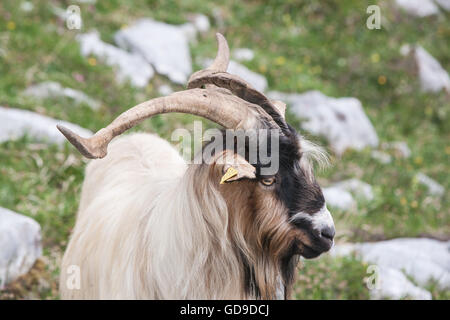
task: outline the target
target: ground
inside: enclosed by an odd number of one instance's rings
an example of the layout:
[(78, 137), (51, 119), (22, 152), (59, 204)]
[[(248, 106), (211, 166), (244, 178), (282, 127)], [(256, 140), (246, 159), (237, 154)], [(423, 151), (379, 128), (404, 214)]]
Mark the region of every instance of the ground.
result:
[[(450, 22), (448, 12), (436, 17), (418, 19), (409, 17), (392, 6), (391, 1), (332, 0), (324, 1), (228, 1), (218, 4), (197, 0), (169, 1), (129, 1), (99, 1), (94, 5), (80, 4), (85, 31), (95, 28), (99, 31), (103, 40), (113, 43), (113, 32), (141, 17), (150, 17), (170, 23), (184, 23), (188, 13), (204, 13), (212, 22), (212, 29), (198, 39), (198, 44), (190, 46), (192, 57), (213, 57), (216, 52), (214, 34), (217, 30), (225, 34), (231, 47), (249, 47), (255, 51), (255, 59), (244, 64), (267, 77), (270, 90), (298, 92), (314, 89), (335, 97), (351, 96), (359, 98), (381, 141), (407, 141), (413, 155), (406, 159), (392, 155), (395, 159), (389, 164), (381, 164), (372, 158), (369, 150), (347, 152), (341, 157), (333, 156), (330, 168), (316, 173), (322, 186), (347, 178), (358, 178), (373, 185), (376, 197), (371, 203), (359, 203), (358, 212), (333, 212), (337, 230), (337, 241), (370, 241), (400, 237), (431, 237), (449, 240), (450, 210), (448, 192), (442, 199), (428, 195), (427, 190), (413, 178), (419, 171), (427, 174), (449, 190), (450, 184), (450, 121), (450, 98), (446, 93), (429, 94), (421, 93), (416, 74), (404, 61), (398, 51), (403, 43), (420, 44), (436, 58), (446, 70), (450, 70)], [(0, 105), (31, 110), (42, 114), (76, 123), (95, 132), (123, 111), (138, 103), (158, 95), (156, 89), (159, 84), (168, 83), (166, 78), (158, 76), (144, 90), (116, 82), (113, 70), (95, 59), (82, 57), (75, 37), (78, 31), (67, 29), (64, 22), (52, 13), (52, 5), (66, 9), (71, 1), (33, 1), (34, 10), (28, 13), (20, 9), (21, 1), (3, 1), (0, 6)], [(44, 257), (34, 268), (30, 279), (21, 279), (0, 294), (0, 298), (57, 298), (58, 263), (73, 225), (86, 161), (69, 144), (62, 148), (32, 141), (32, 137), (25, 137), (17, 141), (0, 144), (0, 205), (35, 218), (42, 225)], [(366, 266), (356, 258), (333, 258), (325, 256), (316, 261), (304, 261), (299, 268), (299, 280), (295, 290), (295, 299), (364, 299), (369, 296), (365, 284)], [(50, 99), (40, 102), (20, 95), (29, 85), (50, 79), (82, 91), (103, 103), (99, 111), (93, 111), (87, 106), (75, 107), (70, 100)], [(173, 129), (181, 126), (189, 128), (194, 117), (183, 115), (163, 115), (149, 120), (135, 129), (155, 132), (168, 139)], [(383, 17), (381, 30), (366, 29), (366, 7), (374, 2), (380, 5)], [(213, 8), (221, 8), (224, 26), (220, 27), (214, 21)], [(430, 284), (434, 298), (449, 299), (449, 293), (440, 291)], [(307, 137), (326, 146), (326, 140), (305, 133)], [(299, 128), (300, 122), (288, 113), (288, 121)]]

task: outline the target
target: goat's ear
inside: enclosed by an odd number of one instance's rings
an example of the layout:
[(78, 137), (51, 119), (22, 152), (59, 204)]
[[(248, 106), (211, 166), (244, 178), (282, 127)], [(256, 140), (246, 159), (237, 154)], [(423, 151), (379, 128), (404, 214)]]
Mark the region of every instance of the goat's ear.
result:
[(222, 171), (223, 176), (221, 177), (220, 184), (227, 183), (240, 180), (245, 178), (248, 179), (256, 179), (256, 168), (249, 163), (241, 156), (230, 151), (226, 150), (216, 159), (216, 164), (223, 164)]

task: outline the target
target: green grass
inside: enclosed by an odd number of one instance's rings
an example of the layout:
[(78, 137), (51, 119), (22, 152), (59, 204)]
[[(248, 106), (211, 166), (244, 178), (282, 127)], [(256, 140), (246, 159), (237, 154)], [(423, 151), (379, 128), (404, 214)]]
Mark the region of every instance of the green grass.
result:
[[(382, 30), (369, 30), (365, 27), (367, 6), (375, 1), (339, 0), (319, 1), (229, 1), (218, 4), (197, 0), (169, 1), (116, 1), (97, 1), (96, 5), (80, 4), (85, 31), (95, 28), (100, 32), (103, 40), (111, 42), (115, 31), (141, 17), (150, 17), (171, 23), (185, 23), (188, 14), (198, 12), (208, 15), (212, 23), (211, 31), (199, 37), (198, 44), (190, 46), (193, 58), (214, 56), (216, 49), (214, 34), (217, 30), (225, 34), (232, 48), (249, 47), (255, 51), (255, 59), (245, 65), (267, 77), (270, 90), (301, 92), (314, 89), (335, 97), (352, 96), (360, 99), (382, 142), (402, 140), (407, 142), (412, 151), (411, 158), (403, 159), (389, 151), (394, 158), (391, 164), (381, 164), (371, 158), (369, 150), (347, 152), (341, 157), (332, 157), (332, 167), (316, 174), (323, 186), (348, 178), (358, 178), (372, 185), (376, 196), (374, 201), (367, 203), (359, 202), (357, 212), (332, 211), (337, 225), (337, 241), (370, 241), (397, 237), (430, 236), (448, 240), (450, 233), (450, 208), (448, 192), (441, 198), (428, 195), (427, 190), (413, 179), (418, 172), (423, 172), (439, 182), (448, 190), (450, 186), (450, 120), (450, 98), (446, 93), (421, 94), (417, 76), (398, 52), (403, 43), (419, 43), (434, 56), (446, 70), (450, 70), (450, 22), (448, 13), (437, 17), (418, 19), (409, 17), (392, 6), (390, 1), (376, 1), (381, 7), (384, 22)], [(159, 75), (144, 89), (116, 83), (113, 69), (99, 62), (93, 63), (81, 56), (75, 37), (78, 31), (71, 31), (52, 13), (51, 6), (67, 8), (71, 1), (43, 1), (33, 1), (35, 10), (28, 12), (20, 11), (20, 1), (4, 1), (0, 5), (0, 105), (25, 109), (79, 124), (93, 131), (105, 126), (121, 112), (138, 103), (155, 96), (158, 85), (169, 81)], [(79, 196), (85, 162), (73, 148), (67, 145), (62, 149), (33, 141), (26, 137), (17, 141), (0, 144), (0, 205), (35, 218), (42, 226), (48, 275), (56, 282), (58, 270), (50, 267), (64, 249), (73, 224)], [(365, 275), (362, 263), (353, 258), (332, 260), (325, 256), (320, 260), (305, 263), (296, 292), (298, 298), (367, 298), (367, 292), (361, 282)], [(57, 81), (65, 86), (80, 90), (103, 103), (99, 111), (93, 111), (86, 106), (75, 106), (69, 99), (47, 99), (43, 101), (22, 97), (21, 92), (30, 85), (45, 80)], [(175, 127), (191, 128), (194, 117), (183, 115), (163, 115), (145, 122), (135, 130), (155, 131), (167, 140)], [(220, 8), (225, 26), (220, 29), (213, 18), (213, 8)], [(39, 297), (56, 298), (55, 290), (35, 289)], [(448, 292), (443, 293), (431, 286), (434, 298), (448, 299)], [(300, 123), (288, 113), (288, 121), (299, 127)], [(324, 139), (305, 134), (313, 140), (326, 143)]]

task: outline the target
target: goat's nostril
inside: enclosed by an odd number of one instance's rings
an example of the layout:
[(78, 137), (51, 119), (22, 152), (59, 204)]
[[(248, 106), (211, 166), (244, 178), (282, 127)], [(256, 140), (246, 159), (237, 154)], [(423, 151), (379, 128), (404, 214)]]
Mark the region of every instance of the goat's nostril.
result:
[(321, 236), (327, 238), (331, 240), (333, 240), (333, 239), (335, 235), (335, 228), (333, 227), (326, 227), (321, 230)]

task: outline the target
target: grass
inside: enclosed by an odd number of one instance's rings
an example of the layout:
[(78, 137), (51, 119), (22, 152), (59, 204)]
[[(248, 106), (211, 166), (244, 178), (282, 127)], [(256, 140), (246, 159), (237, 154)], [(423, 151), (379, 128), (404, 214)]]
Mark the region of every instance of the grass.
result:
[[(318, 1), (229, 1), (219, 4), (197, 0), (175, 1), (114, 1), (99, 1), (94, 5), (80, 4), (84, 31), (96, 28), (104, 41), (111, 42), (115, 31), (141, 17), (150, 17), (170, 23), (184, 23), (189, 13), (203, 13), (210, 17), (212, 28), (191, 47), (192, 58), (212, 57), (215, 52), (214, 32), (219, 31), (225, 34), (232, 48), (249, 47), (255, 51), (255, 59), (245, 63), (249, 68), (266, 76), (271, 90), (298, 92), (315, 89), (331, 96), (353, 96), (360, 99), (382, 142), (393, 141), (407, 141), (413, 155), (405, 160), (389, 150), (394, 160), (388, 164), (381, 164), (372, 158), (369, 150), (347, 152), (341, 157), (333, 157), (331, 168), (317, 173), (320, 183), (325, 186), (345, 178), (358, 178), (372, 185), (376, 196), (374, 201), (367, 203), (360, 202), (356, 212), (333, 211), (338, 230), (337, 241), (369, 241), (399, 237), (429, 236), (448, 240), (450, 233), (450, 208), (448, 192), (442, 197), (431, 196), (414, 178), (419, 171), (427, 174), (449, 190), (450, 184), (450, 120), (450, 98), (446, 93), (429, 94), (421, 93), (416, 74), (399, 53), (401, 45), (407, 43), (420, 44), (436, 58), (446, 70), (450, 70), (450, 23), (448, 12), (436, 17), (417, 19), (409, 17), (394, 7), (390, 1), (375, 1), (381, 8), (383, 25), (382, 30), (370, 30), (365, 27), (367, 6), (374, 1), (338, 0)], [(75, 38), (77, 31), (67, 29), (64, 23), (52, 13), (52, 6), (67, 8), (71, 1), (40, 1), (33, 1), (34, 9), (30, 12), (23, 12), (18, 1), (3, 1), (0, 7), (0, 105), (31, 110), (42, 114), (76, 123), (95, 132), (108, 123), (119, 113), (144, 100), (157, 96), (157, 86), (169, 81), (159, 75), (144, 89), (136, 89), (127, 83), (121, 84), (115, 81), (114, 70), (96, 60), (82, 57)], [(58, 270), (55, 264), (64, 249), (73, 224), (86, 162), (68, 144), (62, 149), (33, 141), (29, 136), (0, 145), (0, 205), (35, 218), (42, 226), (45, 251), (45, 267), (41, 271), (50, 276), (47, 289), (28, 283), (29, 291), (14, 291), (13, 297), (55, 298)], [(296, 292), (296, 298), (364, 299), (368, 293), (362, 283), (365, 273), (364, 265), (355, 258), (332, 259), (325, 255), (321, 260), (304, 262)], [(41, 101), (25, 97), (20, 93), (30, 85), (47, 80), (58, 81), (64, 86), (80, 90), (103, 103), (97, 112), (83, 105), (75, 106), (69, 99), (48, 99)], [(194, 117), (182, 115), (163, 115), (145, 122), (136, 129), (156, 132), (167, 139), (176, 127), (190, 127)], [(439, 291), (436, 286), (430, 285), (434, 298), (448, 299), (448, 292)], [(224, 25), (219, 25), (213, 17), (218, 8)], [(299, 127), (301, 123), (288, 113), (288, 121)], [(310, 138), (326, 145), (326, 141), (319, 137)]]

